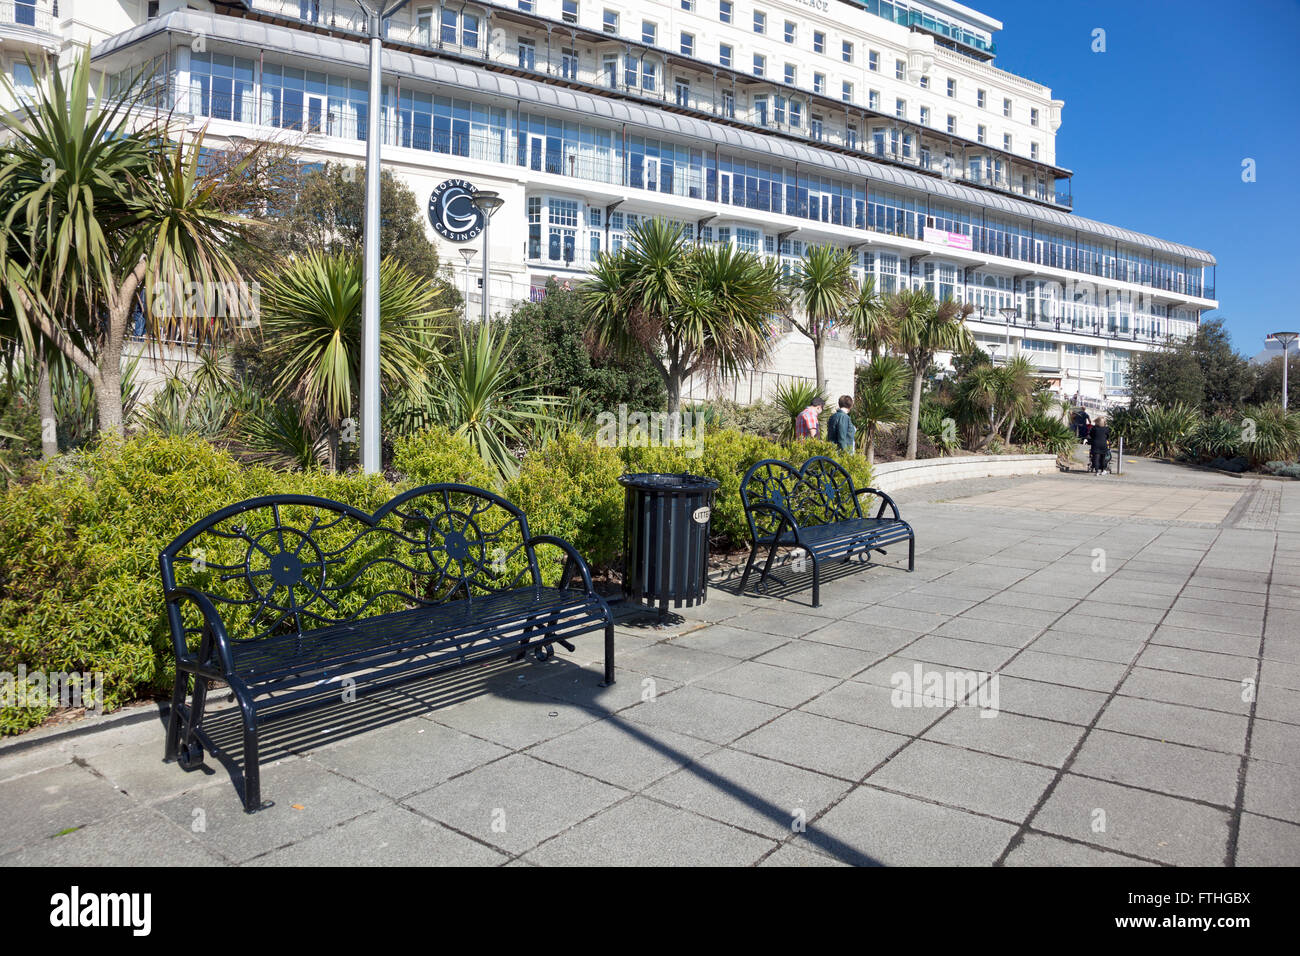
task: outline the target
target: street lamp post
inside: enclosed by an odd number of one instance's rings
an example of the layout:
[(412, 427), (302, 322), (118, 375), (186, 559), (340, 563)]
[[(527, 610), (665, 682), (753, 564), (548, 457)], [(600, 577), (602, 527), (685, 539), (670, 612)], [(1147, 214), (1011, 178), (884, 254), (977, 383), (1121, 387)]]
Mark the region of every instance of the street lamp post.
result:
[(1267, 340), (1280, 343), (1283, 351), (1282, 364), (1282, 409), (1286, 412), (1288, 405), (1288, 377), (1289, 351), (1291, 344), (1300, 339), (1300, 332), (1276, 332), (1268, 335)]
[(382, 42), (384, 20), (405, 4), (406, 0), (356, 0), (366, 17), (369, 42), (369, 70), (364, 231), (363, 236), (363, 302), (360, 385), (361, 422), (360, 427), (361, 461), (364, 473), (376, 473), (381, 469), (379, 272), (381, 140)]
[(1018, 308), (1013, 305), (999, 308), (999, 312), (1004, 316), (1006, 332), (1005, 336), (1006, 342), (1007, 362), (1011, 358), (1010, 335), (1010, 328), (1011, 320), (1018, 314)]
[(462, 248), (458, 251), (463, 258), (466, 270), (465, 275), (465, 294), (464, 298), (465, 306), (465, 313), (467, 318), (470, 298), (470, 262), (477, 253), (477, 250), (472, 248)]
[(487, 190), (478, 190), (472, 198), (473, 205), (483, 214), (483, 234), (484, 238), (482, 272), (482, 308), (481, 317), (484, 324), (489, 320), (490, 249), (489, 240), (489, 228), (491, 219), (504, 203), (504, 199), (495, 191)]

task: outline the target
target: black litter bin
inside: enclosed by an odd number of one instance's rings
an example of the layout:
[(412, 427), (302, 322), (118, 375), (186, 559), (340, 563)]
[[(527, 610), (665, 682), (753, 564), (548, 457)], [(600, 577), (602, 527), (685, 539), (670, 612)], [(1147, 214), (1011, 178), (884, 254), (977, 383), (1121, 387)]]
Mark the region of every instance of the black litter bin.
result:
[(658, 604), (660, 620), (666, 619), (669, 601), (675, 607), (692, 606), (706, 600), (709, 530), (713, 495), (719, 484), (714, 480), (690, 474), (665, 474), (643, 473), (624, 475), (618, 479), (625, 488), (625, 518), (624, 541), (625, 569), (623, 588), (625, 596), (650, 604)]

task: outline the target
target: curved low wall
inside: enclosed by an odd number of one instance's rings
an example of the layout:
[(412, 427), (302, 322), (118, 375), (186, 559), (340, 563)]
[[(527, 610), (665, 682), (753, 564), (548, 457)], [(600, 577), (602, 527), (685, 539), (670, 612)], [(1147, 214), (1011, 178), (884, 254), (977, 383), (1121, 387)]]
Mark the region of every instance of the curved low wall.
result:
[(1020, 454), (1022, 455), (960, 456), (918, 460), (876, 463), (873, 468), (872, 481), (874, 486), (890, 494), (919, 485), (964, 479), (1057, 473), (1056, 456), (1048, 454)]

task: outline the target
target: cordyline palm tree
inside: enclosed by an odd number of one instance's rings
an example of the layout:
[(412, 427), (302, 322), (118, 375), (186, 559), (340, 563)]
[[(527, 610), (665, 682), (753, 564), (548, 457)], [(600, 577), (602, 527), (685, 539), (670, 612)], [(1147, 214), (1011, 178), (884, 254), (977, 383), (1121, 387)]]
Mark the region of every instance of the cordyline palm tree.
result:
[[(126, 330), (137, 303), (144, 299), (149, 331), (156, 336), (164, 322), (172, 335), (202, 343), (214, 330), (201, 307), (210, 297), (187, 295), (197, 281), (203, 289), (234, 288), (239, 280), (227, 251), (239, 241), (245, 222), (224, 201), (225, 182), (199, 175), (202, 132), (186, 142), (172, 139), (169, 130), (133, 111), (134, 97), (111, 98), (92, 90), (88, 49), (78, 57), (66, 79), (57, 69), (44, 74), (35, 93), (18, 99), (5, 79), (6, 93), (20, 105), (0, 118), (13, 137), (0, 159), (0, 272), (11, 292), (8, 299), (26, 348), (34, 354), (39, 336), (88, 377), (95, 392), (99, 430), (120, 430), (122, 425), (121, 360)], [(225, 302), (226, 314), (238, 313), (238, 302)]]
[(815, 245), (807, 248), (798, 272), (792, 278), (789, 298), (792, 324), (813, 342), (816, 385), (819, 393), (825, 398), (828, 386), (824, 368), (825, 344), (834, 322), (845, 315), (858, 298), (858, 289), (852, 276), (852, 257), (849, 252), (827, 245)]
[(951, 299), (937, 301), (930, 291), (922, 288), (900, 290), (887, 298), (885, 306), (890, 314), (895, 346), (904, 356), (913, 375), (910, 417), (906, 458), (911, 460), (916, 458), (917, 434), (924, 376), (938, 351), (964, 351), (973, 341), (964, 319), (975, 310), (972, 305), (958, 303)]
[(852, 415), (859, 422), (868, 463), (873, 465), (876, 440), (880, 435), (889, 433), (898, 425), (907, 420), (909, 405), (907, 396), (908, 368), (902, 360), (893, 356), (877, 355), (860, 373)]
[[(272, 266), (261, 278), (261, 327), (268, 364), (279, 369), (274, 380), (274, 398), (290, 396), (300, 404), (304, 424), (326, 429), (329, 468), (337, 471), (343, 421), (353, 414), (354, 396), (359, 389), (363, 292), (363, 269), (356, 255), (311, 253)], [(434, 289), (395, 260), (385, 258), (380, 266), (380, 376), (383, 389), (406, 387), (415, 382), (430, 359), (424, 331), (443, 316), (434, 306)]]
[(873, 360), (892, 345), (894, 330), (892, 324), (892, 315), (885, 306), (885, 299), (876, 291), (874, 277), (867, 275), (857, 289), (857, 293), (847, 310), (847, 318), (859, 347), (868, 352)]
[(452, 355), (437, 358), (436, 373), (429, 389), (429, 410), (433, 418), (469, 440), (484, 461), (494, 466), (503, 477), (510, 478), (518, 472), (518, 462), (511, 450), (512, 443), (517, 447), (527, 443), (530, 432), (546, 432), (565, 411), (568, 399), (540, 394), (517, 367), (503, 327), (487, 323), (470, 335), (462, 328)]
[(601, 256), (580, 290), (580, 299), (595, 345), (626, 354), (645, 353), (652, 358), (666, 387), (670, 429), (677, 426), (683, 383), (693, 374), (715, 377), (733, 375), (764, 362), (769, 348), (769, 318), (784, 307), (781, 279), (777, 266), (729, 245), (695, 245), (685, 241), (679, 228), (657, 219), (638, 225), (621, 251)]
[(1036, 386), (1033, 364), (1023, 356), (1015, 356), (1003, 365), (982, 364), (975, 367), (957, 385), (957, 405), (959, 409), (969, 409), (963, 415), (968, 419), (987, 417), (986, 432), (976, 445), (976, 450), (983, 450), (1004, 433), (1009, 436), (1017, 419), (1031, 413), (1034, 405), (1033, 397)]

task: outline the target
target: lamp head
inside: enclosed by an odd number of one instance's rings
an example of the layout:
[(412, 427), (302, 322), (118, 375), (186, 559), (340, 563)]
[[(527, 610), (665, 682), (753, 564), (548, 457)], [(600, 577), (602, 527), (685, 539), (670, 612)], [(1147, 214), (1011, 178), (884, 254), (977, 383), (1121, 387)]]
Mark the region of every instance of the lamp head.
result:
[(490, 219), (505, 201), (496, 191), (488, 190), (480, 190), (475, 193), (471, 200), (472, 204)]

